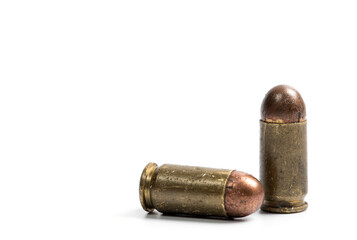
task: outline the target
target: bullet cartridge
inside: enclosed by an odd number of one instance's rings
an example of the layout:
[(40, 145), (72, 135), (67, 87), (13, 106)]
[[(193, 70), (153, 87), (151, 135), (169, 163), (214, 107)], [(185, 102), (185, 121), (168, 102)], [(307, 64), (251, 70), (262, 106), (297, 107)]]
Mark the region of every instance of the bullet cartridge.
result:
[(144, 210), (151, 212), (155, 209), (161, 213), (170, 214), (198, 215), (205, 216), (230, 217), (244, 217), (258, 210), (262, 203), (264, 196), (264, 191), (260, 182), (252, 176), (243, 172), (232, 170), (185, 166), (166, 164), (159, 167), (156, 163), (149, 163), (142, 172), (139, 190), (141, 204)]
[(307, 208), (307, 203), (303, 200), (307, 192), (307, 150), (306, 127), (306, 113), (305, 104), (300, 94), (294, 88), (284, 85), (280, 85), (271, 89), (266, 95), (262, 103), (261, 110), (260, 133), (260, 179), (265, 191), (265, 197), (261, 209), (265, 211), (277, 213), (295, 213), (303, 211)]

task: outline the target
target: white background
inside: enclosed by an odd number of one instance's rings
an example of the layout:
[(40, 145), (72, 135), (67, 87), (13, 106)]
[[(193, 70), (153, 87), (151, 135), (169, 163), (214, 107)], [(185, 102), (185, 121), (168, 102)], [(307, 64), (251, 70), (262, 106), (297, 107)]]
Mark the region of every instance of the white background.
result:
[[(0, 239), (237, 239), (254, 238), (295, 239), (312, 238), (356, 239), (356, 172), (357, 98), (356, 94), (357, 66), (357, 5), (356, 1), (170, 1), (0, 1)], [(241, 220), (229, 221), (198, 218), (163, 216), (157, 212), (149, 215), (140, 208), (138, 187), (141, 171), (148, 162), (181, 164), (242, 170), (259, 178), (259, 123), (261, 102), (268, 89), (279, 84), (288, 84), (298, 89), (304, 98), (307, 107), (309, 164), (309, 192), (306, 198), (310, 205), (306, 212), (292, 215), (266, 214), (259, 211)]]

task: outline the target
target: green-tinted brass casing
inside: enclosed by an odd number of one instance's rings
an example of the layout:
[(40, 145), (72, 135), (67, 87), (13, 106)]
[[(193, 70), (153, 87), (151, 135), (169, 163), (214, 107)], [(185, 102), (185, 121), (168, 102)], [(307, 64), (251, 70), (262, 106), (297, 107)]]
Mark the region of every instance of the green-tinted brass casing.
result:
[(142, 172), (139, 189), (141, 205), (146, 211), (151, 212), (155, 209), (162, 213), (173, 214), (187, 214), (213, 216), (227, 217), (224, 202), (225, 187), (232, 170), (206, 168), (165, 164), (159, 167), (154, 163), (149, 163)]
[(260, 121), (261, 138), (260, 139), (260, 179), (265, 191), (265, 199), (261, 208), (264, 211), (279, 213), (292, 213), (304, 211), (307, 207), (307, 203), (303, 200), (307, 192), (307, 151), (306, 128), (306, 121), (294, 123), (272, 123)]

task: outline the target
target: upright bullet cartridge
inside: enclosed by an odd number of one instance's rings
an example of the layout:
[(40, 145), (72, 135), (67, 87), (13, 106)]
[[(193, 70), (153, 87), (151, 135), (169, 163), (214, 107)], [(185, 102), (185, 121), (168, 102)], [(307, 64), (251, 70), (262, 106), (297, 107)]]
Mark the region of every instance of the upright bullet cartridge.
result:
[(261, 110), (260, 133), (260, 179), (263, 185), (265, 192), (265, 198), (261, 209), (265, 211), (279, 213), (294, 213), (304, 211), (307, 207), (307, 203), (303, 200), (307, 192), (307, 151), (306, 128), (306, 111), (304, 102), (300, 94), (294, 88), (284, 85), (280, 85), (271, 89), (266, 95), (262, 103)]
[(198, 167), (165, 164), (159, 167), (154, 163), (149, 163), (142, 172), (139, 190), (141, 204), (144, 210), (151, 212), (155, 209), (162, 213), (171, 214), (181, 214), (211, 216), (226, 217), (244, 217), (258, 210), (262, 203), (264, 196), (264, 191), (260, 182), (252, 176), (243, 172), (233, 170), (217, 169)]

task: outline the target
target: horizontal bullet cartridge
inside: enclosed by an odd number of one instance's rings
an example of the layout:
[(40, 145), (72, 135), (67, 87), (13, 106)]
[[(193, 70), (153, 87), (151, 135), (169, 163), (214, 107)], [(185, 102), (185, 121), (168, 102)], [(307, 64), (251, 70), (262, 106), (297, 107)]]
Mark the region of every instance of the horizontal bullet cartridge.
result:
[(165, 164), (159, 167), (156, 163), (149, 163), (142, 172), (139, 190), (141, 204), (144, 210), (151, 212), (155, 209), (161, 213), (170, 214), (180, 214), (225, 217), (241, 217), (246, 216), (258, 210), (262, 203), (264, 196), (264, 191), (260, 182), (252, 176), (243, 172), (232, 170), (219, 169)]

